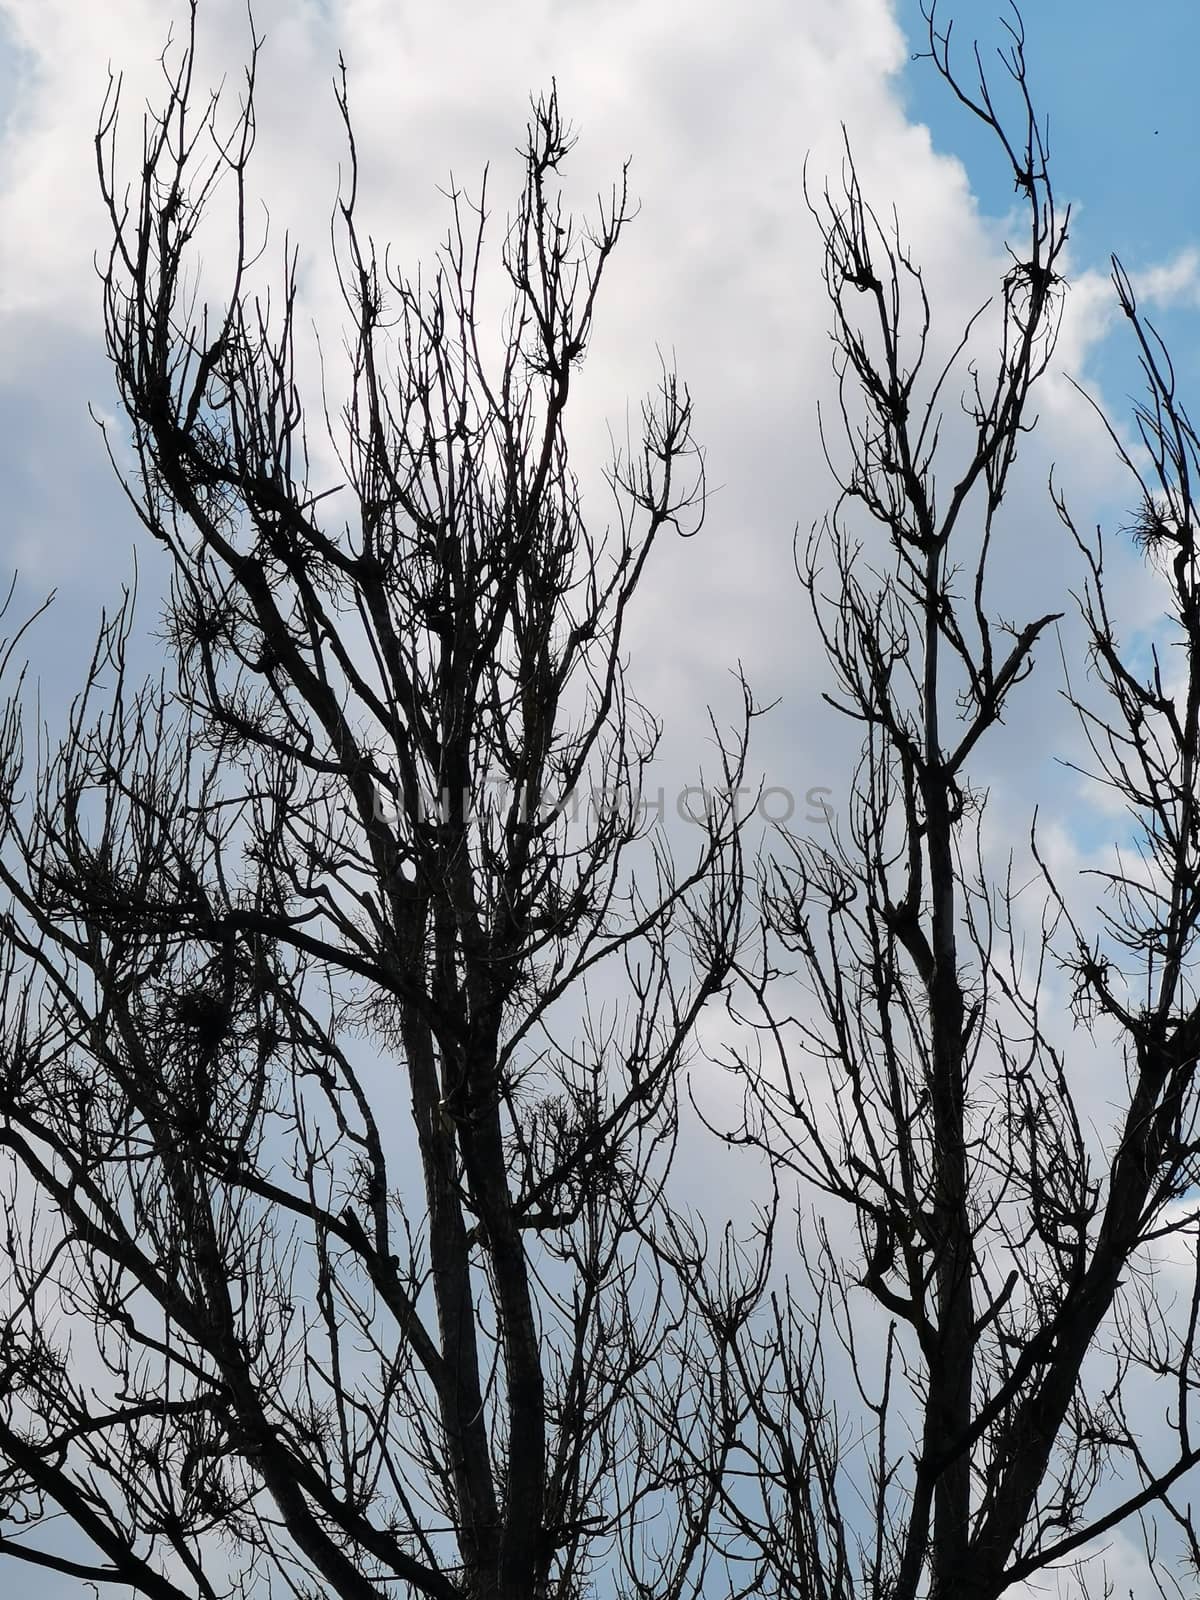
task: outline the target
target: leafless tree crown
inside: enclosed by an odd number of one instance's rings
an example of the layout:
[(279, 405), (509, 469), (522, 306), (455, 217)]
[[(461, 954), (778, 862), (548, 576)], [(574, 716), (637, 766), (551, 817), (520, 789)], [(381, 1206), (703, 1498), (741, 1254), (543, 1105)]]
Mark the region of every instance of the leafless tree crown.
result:
[[(164, 683), (137, 689), (126, 672), (129, 608), (107, 622), (63, 740), (40, 750), (27, 792), (15, 709), (3, 745), (6, 1027), (0, 1142), (12, 1159), (0, 1411), (2, 1554), (169, 1600), (267, 1592), (515, 1600), (583, 1595), (601, 1566), (646, 1596), (698, 1592), (712, 1474), (682, 1465), (666, 1442), (682, 1432), (705, 1463), (722, 1448), (685, 1386), (703, 1330), (683, 1316), (677, 1268), (653, 1242), (675, 1130), (677, 1074), (701, 1007), (726, 984), (739, 937), (741, 865), (733, 805), (714, 808), (685, 867), (647, 837), (636, 803), (659, 731), (624, 685), (625, 618), (657, 537), (697, 525), (703, 487), (687, 392), (669, 370), (642, 415), (642, 438), (610, 468), (615, 527), (601, 539), (585, 520), (567, 451), (566, 410), (606, 265), (630, 211), (623, 177), (589, 223), (564, 208), (559, 173), (573, 143), (553, 93), (536, 104), (528, 129), (524, 187), (501, 248), (511, 298), (496, 359), (483, 321), (484, 207), (455, 192), (446, 246), (423, 284), (392, 269), (356, 225), (357, 165), (343, 74), (339, 89), (351, 162), (334, 220), (338, 272), (352, 330), (350, 390), (330, 426), (343, 481), (314, 482), (306, 430), (327, 420), (295, 376), (296, 253), (268, 296), (247, 182), (255, 134), (253, 61), (234, 117), (195, 91), (191, 43), (169, 71), (132, 189), (118, 175), (116, 84), (106, 102), (95, 147), (113, 235), (103, 274), (105, 331), (137, 463), (125, 479), (131, 506), (170, 559)], [(196, 238), (223, 199), (235, 233), (224, 302), (198, 300)], [(65, 1511), (94, 1553), (68, 1560), (42, 1525)], [(723, 747), (725, 788), (737, 788), (742, 746), (736, 733)]]
[[(798, 558), (838, 687), (830, 701), (862, 728), (854, 806), (828, 842), (792, 841), (764, 875), (768, 937), (753, 976), (764, 1048), (740, 1055), (746, 1117), (729, 1136), (757, 1147), (857, 1232), (857, 1260), (827, 1223), (801, 1223), (806, 1286), (752, 1338), (745, 1401), (756, 1417), (758, 1499), (737, 1504), (738, 1533), (776, 1561), (779, 1594), (987, 1600), (1056, 1567), (1151, 1507), (1190, 1559), (1200, 1553), (1181, 1479), (1195, 1463), (1198, 1277), (1182, 1317), (1157, 1300), (1147, 1252), (1173, 1230), (1195, 1245), (1198, 1045), (1200, 619), (1193, 491), (1197, 443), (1165, 352), (1138, 311), (1128, 276), (1114, 263), (1117, 294), (1139, 341), (1150, 398), (1136, 412), (1149, 472), (1112, 436), (1137, 478), (1136, 534), (1164, 577), (1172, 660), (1135, 671), (1106, 608), (1102, 546), (1076, 536), (1086, 569), (1081, 612), (1097, 694), (1070, 691), (1090, 740), (1096, 772), (1125, 806), (1133, 836), (1128, 861), (1108, 875), (1100, 934), (1043, 863), (1041, 919), (987, 846), (977, 752), (1002, 721), (1037, 718), (1026, 682), (1058, 613), (1005, 621), (989, 599), (1010, 477), (1058, 331), (1068, 213), (1055, 203), (1044, 131), (1029, 93), (1021, 18), (1012, 11), (998, 88), (978, 48), (971, 80), (961, 75), (947, 28), (928, 12), (929, 56), (953, 93), (995, 136), (1026, 219), (995, 297), (966, 327), (947, 361), (930, 370), (935, 312), (896, 223), (871, 209), (848, 147), (842, 182), (811, 199), (824, 244), (843, 426), (826, 447), (842, 494)], [(1090, 1144), (1077, 1103), (1080, 1073), (1062, 1017), (1046, 1016), (1047, 979), (1065, 974), (1077, 1022), (1124, 1055), (1129, 1091), (1108, 1150)], [(1153, 1396), (1153, 1448), (1133, 1396)], [(829, 1387), (823, 1353), (838, 1352), (841, 1393)], [(798, 1004), (783, 975), (793, 970), (807, 992)]]

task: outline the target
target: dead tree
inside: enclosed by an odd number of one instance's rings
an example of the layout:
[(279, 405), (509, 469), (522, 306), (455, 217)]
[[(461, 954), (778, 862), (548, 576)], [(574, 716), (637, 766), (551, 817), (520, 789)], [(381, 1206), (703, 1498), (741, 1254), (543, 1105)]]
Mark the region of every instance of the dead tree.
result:
[[(130, 190), (120, 173), (114, 86), (96, 140), (113, 241), (103, 271), (105, 330), (137, 467), (124, 479), (132, 508), (170, 561), (163, 682), (137, 687), (126, 665), (132, 610), (108, 619), (64, 739), (25, 752), (15, 702), (4, 726), (1, 797), (6, 970), (0, 1137), (9, 1176), (0, 1354), (0, 1556), (164, 1600), (268, 1593), (515, 1600), (585, 1596), (601, 1571), (631, 1594), (680, 1597), (703, 1592), (722, 1411), (694, 1403), (687, 1374), (715, 1367), (656, 1237), (676, 1128), (676, 1082), (701, 1008), (725, 986), (738, 948), (742, 877), (735, 806), (744, 729), (730, 735), (691, 857), (678, 870), (639, 802), (658, 729), (624, 684), (625, 620), (657, 537), (696, 528), (704, 489), (686, 390), (666, 372), (637, 444), (611, 468), (615, 528), (602, 538), (585, 521), (564, 433), (572, 377), (586, 353), (601, 276), (629, 212), (623, 179), (590, 226), (569, 214), (558, 184), (572, 141), (553, 94), (537, 103), (528, 131), (524, 188), (501, 250), (512, 300), (502, 329), (482, 326), (484, 207), (452, 195), (449, 238), (424, 285), (390, 268), (356, 226), (356, 164), (343, 76), (338, 90), (352, 159), (333, 222), (351, 336), (352, 386), (331, 425), (342, 481), (313, 482), (306, 440), (326, 416), (295, 379), (296, 255), (270, 295), (247, 187), (254, 137), (254, 60), (233, 118), (194, 88), (191, 44), (168, 74)], [(198, 238), (233, 237), (227, 296), (197, 299)]]
[[(1149, 1253), (1173, 1230), (1196, 1246), (1200, 913), (1200, 599), (1195, 492), (1200, 456), (1167, 356), (1138, 313), (1128, 278), (1117, 268), (1117, 292), (1138, 338), (1151, 399), (1136, 414), (1151, 467), (1139, 466), (1135, 535), (1162, 575), (1169, 608), (1151, 666), (1136, 667), (1110, 616), (1101, 546), (1080, 537), (1087, 577), (1082, 616), (1107, 710), (1073, 688), (1103, 778), (1123, 801), (1138, 837), (1111, 876), (1100, 929), (1079, 910), (1079, 886), (1044, 881), (1046, 914), (1031, 921), (984, 828), (977, 753), (1001, 722), (1038, 716), (1028, 679), (1056, 615), (1000, 620), (990, 599), (990, 572), (1003, 546), (1005, 490), (1057, 332), (1067, 214), (1054, 203), (1043, 133), (1028, 92), (1022, 24), (1013, 12), (1002, 98), (975, 52), (978, 80), (959, 76), (946, 30), (929, 14), (929, 53), (945, 81), (999, 142), (1028, 222), (997, 292), (945, 364), (929, 372), (932, 313), (919, 267), (863, 195), (848, 147), (842, 186), (816, 199), (842, 399), (843, 438), (826, 441), (842, 495), (798, 563), (839, 686), (830, 701), (863, 730), (853, 806), (831, 838), (791, 842), (765, 880), (769, 933), (753, 975), (765, 1048), (735, 1062), (745, 1081), (745, 1122), (729, 1136), (758, 1146), (818, 1204), (800, 1222), (809, 1283), (769, 1302), (769, 1316), (737, 1355), (752, 1467), (724, 1500), (724, 1548), (752, 1552), (763, 1593), (800, 1597), (992, 1600), (1152, 1509), (1167, 1549), (1172, 1514), (1193, 1563), (1200, 1554), (1181, 1479), (1200, 1459), (1197, 1406), (1200, 1280), (1174, 1313), (1156, 1298)], [(1129, 1094), (1106, 1146), (1089, 1141), (1077, 1104), (1080, 1068), (1047, 1006), (1044, 980), (1056, 963), (1070, 975), (1078, 1021), (1124, 1049)]]

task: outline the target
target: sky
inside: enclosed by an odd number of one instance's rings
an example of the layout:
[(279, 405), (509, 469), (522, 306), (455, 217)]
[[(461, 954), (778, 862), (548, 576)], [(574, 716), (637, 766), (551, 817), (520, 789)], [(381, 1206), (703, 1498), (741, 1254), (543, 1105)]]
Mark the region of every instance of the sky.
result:
[[(339, 49), (345, 53), (370, 225), (407, 265), (430, 259), (446, 225), (446, 182), (475, 187), (486, 162), (497, 229), (516, 197), (527, 98), (555, 81), (580, 136), (569, 184), (583, 209), (632, 156), (631, 185), (642, 206), (611, 266), (570, 436), (597, 521), (607, 514), (597, 489), (612, 430), (620, 435), (666, 355), (690, 384), (712, 494), (701, 536), (664, 545), (648, 573), (632, 646), (631, 681), (667, 727), (663, 785), (679, 784), (705, 759), (706, 705), (727, 721), (737, 708), (730, 668), (740, 661), (761, 701), (780, 703), (760, 727), (753, 760), (765, 780), (797, 795), (820, 786), (836, 808), (851, 778), (854, 738), (820, 702), (827, 679), (804, 598), (792, 574), (792, 543), (828, 509), (833, 489), (814, 426), (817, 401), (832, 394), (816, 232), (803, 202), (802, 174), (837, 174), (843, 123), (869, 194), (896, 213), (929, 285), (943, 348), (1003, 271), (1003, 228), (1014, 194), (996, 154), (927, 64), (917, 0), (758, 0), (743, 9), (704, 0), (416, 4), (414, 0), (261, 0), (260, 135), (251, 184), (269, 204), (273, 239), (299, 242), (303, 306), (335, 346), (340, 319), (328, 257), (329, 221), (343, 155), (330, 83)], [(106, 245), (91, 140), (109, 66), (125, 74), (126, 131), (136, 133), (140, 97), (151, 91), (176, 0), (0, 0), (0, 579), (18, 572), (18, 612), (58, 592), (29, 649), (50, 717), (77, 685), (100, 607), (115, 600), (139, 563), (141, 665), (153, 671), (156, 565), (115, 482), (89, 409), (113, 418), (115, 399), (102, 348), (93, 253)], [(1067, 309), (1056, 370), (1042, 389), (1040, 429), (1024, 451), (1007, 521), (996, 602), (1013, 614), (1058, 609), (1079, 572), (1044, 489), (1052, 462), (1082, 525), (1119, 521), (1128, 494), (1101, 429), (1066, 377), (1078, 379), (1119, 423), (1137, 380), (1107, 285), (1109, 252), (1122, 256), (1170, 337), (1181, 378), (1200, 384), (1200, 216), (1192, 78), (1200, 47), (1200, 10), (1187, 0), (1142, 5), (1134, 27), (1122, 0), (1049, 0), (1028, 9), (1027, 50), (1035, 98), (1048, 113), (1059, 197), (1073, 204)], [(982, 765), (1000, 831), (1020, 839), (1038, 802), (1054, 863), (1072, 872), (1111, 846), (1114, 825), (1057, 762), (1077, 747), (1053, 651), (1044, 651), (1036, 713), (998, 734)], [(244, 8), (233, 0), (201, 0), (200, 80), (235, 79), (249, 42)], [(1003, 38), (991, 0), (943, 4), (964, 56), (976, 34), (986, 55)], [(1153, 627), (1154, 585), (1131, 566), (1120, 598), (1132, 633)], [(78, 1593), (48, 1578), (42, 1600)], [(1114, 1562), (1137, 1562), (1118, 1540)]]

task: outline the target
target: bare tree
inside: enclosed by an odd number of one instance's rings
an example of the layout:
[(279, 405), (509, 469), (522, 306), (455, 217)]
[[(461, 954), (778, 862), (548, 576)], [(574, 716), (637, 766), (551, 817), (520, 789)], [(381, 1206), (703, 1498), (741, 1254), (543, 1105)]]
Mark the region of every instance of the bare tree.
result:
[[(453, 194), (449, 238), (424, 286), (389, 268), (356, 226), (356, 165), (343, 73), (338, 90), (352, 162), (334, 214), (337, 264), (351, 326), (352, 384), (331, 430), (343, 481), (313, 483), (295, 363), (296, 256), (268, 297), (246, 189), (255, 131), (253, 58), (236, 115), (195, 90), (192, 41), (167, 71), (131, 191), (118, 175), (118, 84), (111, 85), (95, 144), (113, 240), (103, 271), (105, 330), (137, 465), (125, 480), (131, 505), (170, 563), (163, 681), (137, 687), (126, 665), (132, 606), (107, 620), (65, 736), (26, 755), (15, 699), (3, 727), (2, 786), (5, 982), (0, 1137), (10, 1172), (0, 1349), (0, 1556), (166, 1600), (250, 1593), (531, 1600), (587, 1595), (598, 1571), (633, 1596), (701, 1594), (728, 1416), (696, 1400), (691, 1373), (720, 1368), (677, 1282), (701, 1248), (659, 1217), (677, 1126), (676, 1085), (701, 1008), (726, 985), (739, 944), (742, 877), (736, 810), (744, 728), (721, 743), (711, 807), (680, 869), (638, 805), (659, 732), (623, 681), (625, 619), (657, 536), (698, 526), (703, 487), (687, 392), (667, 371), (635, 445), (610, 470), (616, 529), (600, 539), (585, 521), (563, 431), (573, 374), (586, 352), (602, 273), (629, 213), (624, 178), (590, 227), (564, 209), (558, 175), (573, 142), (553, 94), (537, 102), (528, 131), (524, 188), (501, 250), (512, 297), (495, 359), (483, 317), (484, 208)], [(231, 289), (220, 302), (197, 299), (197, 240), (211, 214), (232, 220)]]
[[(845, 438), (828, 446), (842, 494), (798, 562), (839, 688), (830, 701), (863, 729), (851, 813), (826, 841), (792, 840), (764, 882), (769, 935), (753, 975), (763, 1047), (740, 1055), (746, 1118), (728, 1137), (758, 1146), (819, 1205), (800, 1221), (807, 1286), (774, 1298), (735, 1358), (750, 1468), (723, 1496), (725, 1548), (753, 1551), (763, 1591), (778, 1596), (991, 1600), (1149, 1508), (1178, 1522), (1193, 1565), (1200, 1550), (1180, 1479), (1197, 1461), (1200, 1279), (1175, 1313), (1157, 1299), (1151, 1253), (1174, 1231), (1196, 1255), (1200, 890), (1200, 599), (1195, 496), (1200, 454), (1165, 351), (1139, 313), (1128, 276), (1115, 267), (1117, 294), (1139, 342), (1150, 398), (1136, 413), (1149, 468), (1118, 444), (1138, 483), (1134, 534), (1162, 575), (1167, 603), (1162, 650), (1143, 671), (1121, 645), (1106, 597), (1102, 545), (1084, 539), (1083, 623), (1103, 699), (1072, 689), (1102, 779), (1124, 803), (1137, 839), (1109, 881), (1100, 924), (1068, 909), (1068, 888), (1045, 875), (1045, 914), (1032, 916), (988, 846), (977, 751), (1002, 719), (1037, 716), (1026, 682), (1057, 615), (1002, 622), (989, 596), (1010, 473), (1058, 332), (1068, 215), (1054, 203), (1044, 134), (1029, 94), (1021, 19), (1012, 11), (1001, 95), (975, 49), (976, 80), (963, 78), (931, 8), (929, 54), (948, 86), (999, 142), (1028, 222), (994, 299), (967, 327), (947, 363), (930, 372), (932, 312), (920, 268), (864, 197), (848, 146), (842, 186), (812, 202), (823, 241)], [(1065, 970), (1077, 1023), (1124, 1051), (1129, 1092), (1107, 1149), (1087, 1139), (1065, 1019), (1047, 1016), (1044, 977)], [(807, 995), (799, 1002), (782, 972), (796, 970)], [(961, 397), (965, 421), (942, 414)]]

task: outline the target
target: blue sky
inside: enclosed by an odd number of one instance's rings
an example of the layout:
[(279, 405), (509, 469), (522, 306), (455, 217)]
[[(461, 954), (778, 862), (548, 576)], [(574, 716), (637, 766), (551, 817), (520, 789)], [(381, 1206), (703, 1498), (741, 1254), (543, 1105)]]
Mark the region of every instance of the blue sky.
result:
[[(1049, 115), (1052, 153), (1062, 194), (1082, 200), (1075, 216), (1074, 238), (1081, 253), (1092, 261), (1114, 249), (1133, 268), (1195, 244), (1200, 202), (1200, 171), (1194, 159), (1196, 129), (1194, 66), (1200, 50), (1200, 9), (1184, 0), (1152, 0), (1133, 9), (1126, 0), (1045, 0), (1026, 7), (1027, 53), (1035, 95)], [(930, 126), (939, 147), (951, 149), (965, 161), (978, 193), (994, 191), (995, 158), (985, 133), (972, 127), (925, 64), (916, 62), (905, 71), (905, 85), (909, 110)], [(952, 6), (943, 1), (937, 14), (955, 18), (954, 36), (961, 49), (969, 46), (973, 28), (995, 45), (1004, 37), (995, 20), (1003, 8), (979, 0)], [(920, 0), (899, 0), (896, 13), (909, 38), (924, 46)]]
[[(1035, 99), (1049, 119), (1051, 154), (1059, 196), (1072, 202), (1072, 252), (1081, 265), (1103, 270), (1113, 252), (1133, 272), (1195, 248), (1200, 238), (1200, 171), (1194, 65), (1200, 57), (1200, 7), (1187, 0), (1153, 0), (1132, 8), (1126, 0), (1043, 0), (1025, 7), (1026, 52)], [(909, 114), (928, 125), (938, 148), (953, 151), (966, 165), (973, 188), (986, 206), (1001, 208), (1008, 203), (1005, 179), (990, 135), (955, 102), (927, 61), (908, 63), (902, 79)], [(997, 20), (1004, 8), (987, 0), (941, 1), (937, 19), (952, 18), (959, 59), (965, 58), (974, 32), (993, 50), (1007, 39)], [(1200, 298), (1194, 297), (1190, 306), (1159, 311), (1155, 320), (1169, 340), (1180, 374), (1200, 379)], [(1094, 350), (1090, 371), (1117, 395), (1136, 384), (1128, 362), (1129, 342), (1119, 337)], [(915, 50), (927, 48), (921, 0), (898, 0), (896, 14)]]

